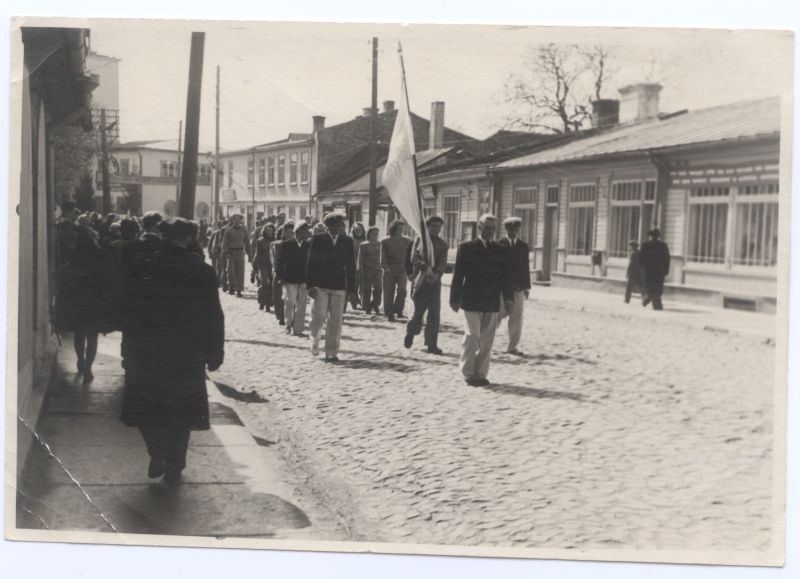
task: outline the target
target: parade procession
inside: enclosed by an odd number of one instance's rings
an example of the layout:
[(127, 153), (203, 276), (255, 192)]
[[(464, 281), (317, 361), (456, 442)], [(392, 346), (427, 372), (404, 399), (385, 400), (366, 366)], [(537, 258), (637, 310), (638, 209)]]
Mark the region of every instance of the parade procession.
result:
[[(781, 385), (782, 338), (776, 321), (785, 305), (787, 228), (779, 94), (749, 80), (769, 61), (739, 56), (715, 68), (716, 43), (738, 55), (738, 44), (721, 34), (670, 48), (679, 55), (709, 52), (682, 75), (654, 78), (650, 40), (636, 32), (622, 51), (612, 36), (594, 45), (544, 30), (532, 35), (486, 26), (486, 37), (434, 26), (459, 48), (439, 55), (427, 29), (377, 25), (375, 37), (354, 25), (257, 23), (251, 31), (228, 24), (175, 23), (158, 59), (146, 41), (149, 24), (108, 22), (87, 28), (21, 26), (20, 195), (11, 282), (18, 288), (18, 322), (8, 355), (17, 365), (15, 531), (118, 533), (132, 545), (156, 535), (207, 544), (233, 537), (237, 546), (314, 548), (317, 540), (344, 550), (537, 556), (540, 548), (592, 554), (626, 548), (654, 553), (744, 553), (741, 560), (775, 560), (775, 435), (781, 432), (772, 384)], [(708, 74), (720, 74), (720, 92), (698, 95), (693, 87)], [(153, 105), (140, 80), (150, 74), (165, 105)], [(541, 96), (568, 78), (570, 97)], [(492, 101), (503, 78), (510, 78), (505, 101)], [(468, 83), (472, 66), (492, 82)]]

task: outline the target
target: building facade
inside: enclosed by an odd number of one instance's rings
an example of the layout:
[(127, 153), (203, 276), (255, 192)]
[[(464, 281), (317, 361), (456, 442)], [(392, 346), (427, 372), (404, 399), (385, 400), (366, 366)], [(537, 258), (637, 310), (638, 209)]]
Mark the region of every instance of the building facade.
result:
[(234, 214), (243, 215), (249, 228), (253, 226), (254, 221), (270, 215), (283, 215), (285, 219), (297, 220), (302, 219), (312, 211), (310, 203), (313, 178), (312, 156), (314, 151), (314, 140), (311, 134), (290, 134), (286, 139), (246, 149), (220, 154), (220, 217), (227, 218)]

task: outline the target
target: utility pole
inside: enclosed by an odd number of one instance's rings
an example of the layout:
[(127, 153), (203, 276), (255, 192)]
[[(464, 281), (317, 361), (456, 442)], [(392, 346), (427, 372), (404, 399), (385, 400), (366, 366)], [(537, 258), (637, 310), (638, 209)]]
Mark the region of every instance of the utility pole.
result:
[(369, 184), (369, 226), (373, 226), (376, 224), (377, 204), (376, 143), (377, 101), (377, 82), (378, 60), (378, 38), (373, 36), (372, 43), (372, 89), (371, 100), (370, 123), (369, 162), (370, 179)]
[(102, 192), (102, 210), (105, 215), (111, 212), (111, 199), (109, 175), (109, 163), (106, 118), (106, 111), (104, 107), (100, 112), (101, 117), (100, 121), (101, 127), (101, 152)]
[(220, 180), (221, 171), (220, 164), (220, 65), (216, 66), (216, 124), (215, 147), (214, 170), (214, 180), (213, 185), (214, 189), (213, 196), (213, 215), (212, 220), (215, 224), (218, 218), (219, 210), (219, 202)]
[(181, 194), (179, 208), (179, 215), (187, 219), (194, 219), (195, 192), (198, 168), (198, 147), (202, 78), (205, 33), (201, 32), (192, 32), (191, 45), (189, 78), (187, 94), (186, 121), (184, 146), (185, 150), (181, 178)]
[(182, 134), (183, 130), (182, 125), (182, 120), (179, 120), (179, 136), (178, 140), (177, 161), (177, 174), (178, 178), (176, 186), (176, 201), (179, 207), (180, 205), (180, 186), (182, 162), (181, 158), (182, 148)]

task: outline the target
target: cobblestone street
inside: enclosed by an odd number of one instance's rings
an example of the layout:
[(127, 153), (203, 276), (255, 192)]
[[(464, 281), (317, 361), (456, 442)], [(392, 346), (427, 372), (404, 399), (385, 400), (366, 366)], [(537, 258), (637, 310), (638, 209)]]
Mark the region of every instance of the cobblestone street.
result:
[(404, 326), (347, 310), (339, 364), (331, 365), (311, 357), (307, 338), (287, 337), (272, 315), (259, 312), (252, 286), (242, 299), (222, 295), (226, 318), (226, 360), (212, 379), (249, 397), (268, 399), (268, 404), (245, 404), (244, 423), (278, 441), (279, 448), (302, 479), (341, 520), (351, 539), (438, 544), (520, 546), (543, 548), (602, 548), (760, 550), (769, 548), (771, 503), (773, 366), (775, 347), (762, 337), (669, 323), (678, 313), (641, 311), (633, 319), (565, 300), (551, 299), (560, 289), (535, 287), (527, 306), (521, 358), (502, 353), (508, 340), (505, 328), (498, 331), (488, 387), (468, 387), (458, 371), (462, 316), (444, 308), (440, 344), (445, 356), (426, 354), (420, 336), (411, 351), (403, 348)]

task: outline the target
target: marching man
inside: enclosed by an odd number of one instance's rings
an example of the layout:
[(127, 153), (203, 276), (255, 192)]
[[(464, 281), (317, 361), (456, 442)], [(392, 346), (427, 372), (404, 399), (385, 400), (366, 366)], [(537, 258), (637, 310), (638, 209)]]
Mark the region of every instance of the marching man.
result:
[(518, 238), (521, 227), (521, 217), (512, 216), (503, 221), (503, 225), (506, 231), (506, 236), (500, 239), (498, 243), (509, 250), (508, 275), (510, 284), (514, 294), (513, 305), (511, 309), (501, 307), (498, 325), (502, 324), (503, 318), (508, 317), (508, 324), (509, 340), (507, 352), (519, 356), (524, 355), (518, 349), (522, 333), (524, 306), (524, 301), (528, 299), (531, 287), (529, 260), (529, 245)]
[(458, 248), (450, 295), (450, 305), (453, 311), (465, 310), (465, 333), (460, 361), (460, 368), (467, 384), (473, 386), (485, 386), (490, 383), (487, 378), (493, 341), (498, 324), (498, 315), (502, 298), (507, 311), (512, 311), (514, 293), (509, 282), (507, 271), (509, 251), (506, 247), (494, 241), (497, 219), (494, 215), (485, 214), (479, 219), (480, 238), (462, 243)]
[(277, 258), (276, 275), (282, 283), (286, 332), (295, 336), (304, 336), (306, 307), (307, 303), (307, 291), (305, 281), (306, 260), (308, 252), (308, 224), (304, 221), (299, 221), (294, 230), (294, 238), (282, 241), (277, 252)]

